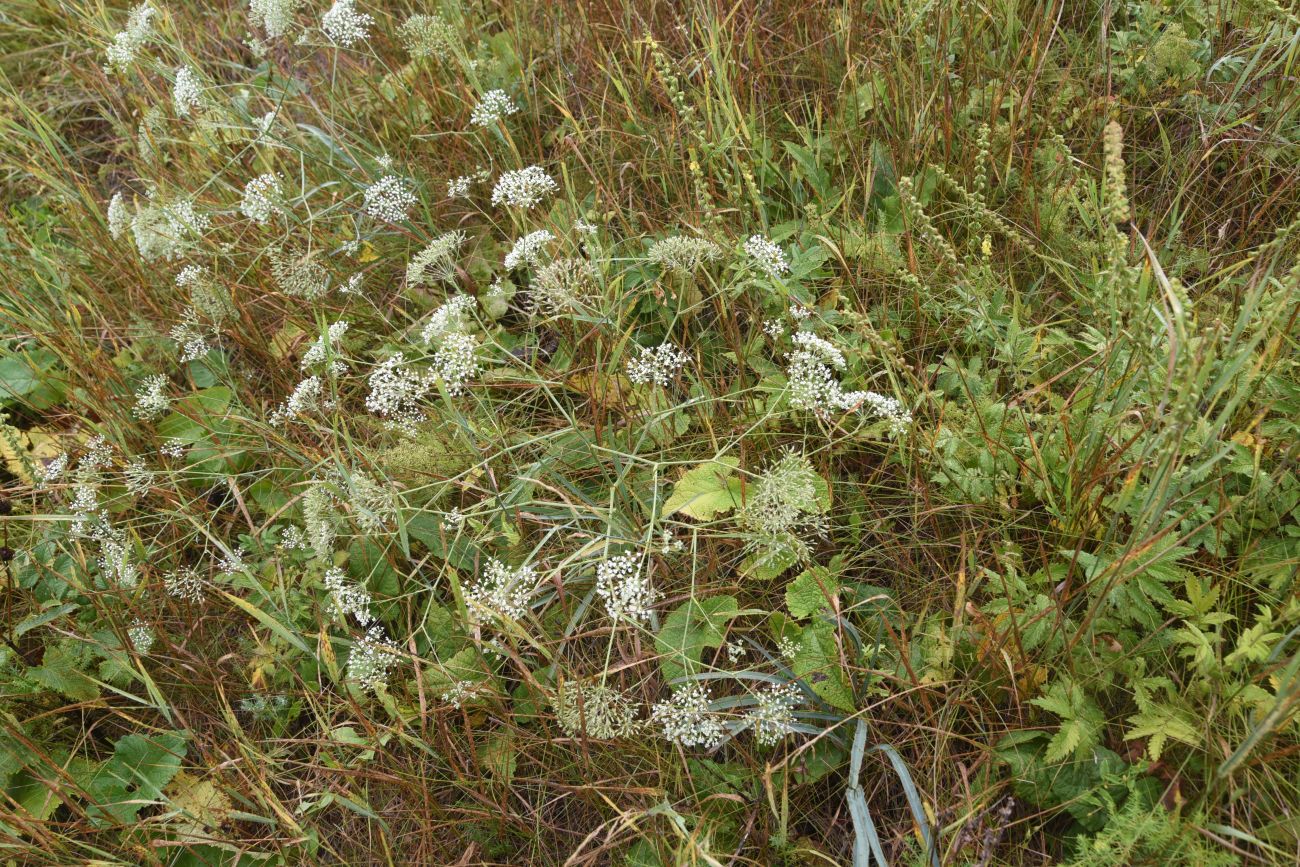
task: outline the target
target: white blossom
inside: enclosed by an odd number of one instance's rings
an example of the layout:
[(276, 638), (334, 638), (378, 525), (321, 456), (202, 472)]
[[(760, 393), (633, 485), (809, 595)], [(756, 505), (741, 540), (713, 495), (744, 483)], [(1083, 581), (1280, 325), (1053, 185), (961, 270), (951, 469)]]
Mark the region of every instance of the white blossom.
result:
[(761, 235), (756, 234), (749, 237), (744, 245), (745, 252), (754, 259), (756, 267), (774, 277), (778, 277), (789, 270), (789, 265), (783, 252), (776, 244)]
[(787, 683), (769, 684), (757, 697), (757, 704), (746, 716), (746, 720), (752, 729), (759, 744), (765, 746), (773, 746), (794, 731), (794, 720), (793, 709), (802, 702), (799, 692), (793, 684)]
[(396, 644), (388, 638), (382, 626), (376, 623), (370, 626), (367, 632), (355, 641), (348, 662), (348, 678), (355, 683), (364, 691), (371, 692), (386, 684), (389, 672), (400, 660)]
[(447, 197), (452, 199), (461, 198), (468, 198), (470, 194), (470, 189), (473, 182), (473, 178), (469, 176), (459, 176), (448, 180), (447, 193)]
[(602, 740), (625, 737), (635, 733), (640, 727), (637, 705), (632, 698), (605, 684), (584, 684), (567, 681), (556, 694), (553, 704), (558, 724), (570, 738), (585, 736)]
[(603, 561), (597, 568), (595, 587), (596, 594), (604, 601), (607, 613), (612, 620), (643, 624), (648, 620), (651, 607), (662, 596), (651, 584), (648, 576), (643, 573), (640, 555), (635, 552), (629, 552)]
[(366, 189), (364, 195), (364, 209), (369, 216), (384, 222), (395, 223), (406, 219), (411, 208), (417, 204), (417, 198), (409, 188), (407, 181), (395, 175), (386, 175)]
[(525, 209), (529, 209), (540, 203), (546, 196), (554, 194), (559, 188), (557, 183), (539, 166), (534, 165), (523, 169), (504, 173), (498, 180), (493, 190), (490, 202), (494, 205), (506, 205)]
[(137, 391), (133, 413), (142, 420), (149, 421), (157, 419), (167, 412), (170, 401), (165, 392), (169, 382), (165, 375), (159, 374), (147, 377)]
[(516, 621), (522, 619), (528, 609), (530, 598), (537, 584), (536, 569), (526, 564), (513, 570), (497, 559), (491, 559), (481, 575), (465, 588), (464, 596), (471, 623), (477, 626), (490, 626), (506, 621)]
[(408, 263), (406, 275), (408, 285), (428, 284), (431, 280), (448, 282), (454, 279), (455, 275), (456, 256), (467, 238), (463, 231), (456, 230), (442, 234), (434, 238), (418, 253)]
[(148, 655), (155, 642), (155, 636), (153, 630), (144, 622), (137, 618), (133, 622), (127, 632), (129, 641), (136, 652), (143, 656)]
[(639, 347), (639, 353), (636, 358), (627, 360), (626, 369), (629, 380), (636, 384), (654, 383), (666, 388), (684, 365), (690, 361), (690, 357), (671, 343), (665, 343), (655, 347)]
[(195, 603), (201, 602), (204, 597), (203, 582), (197, 570), (191, 567), (183, 567), (183, 568), (170, 572), (164, 577), (164, 584), (166, 592), (171, 596), (180, 600)]
[(107, 209), (107, 222), (110, 235), (114, 240), (120, 239), (130, 226), (131, 216), (122, 193), (118, 191), (112, 196)]
[(404, 354), (399, 352), (377, 365), (369, 375), (370, 392), (366, 399), (366, 406), (369, 411), (386, 419), (398, 429), (409, 432), (425, 418), (420, 406), (431, 385), (430, 377), (415, 372), (407, 366)]
[(202, 85), (197, 75), (192, 67), (182, 65), (176, 67), (172, 93), (174, 110), (179, 117), (188, 118), (191, 112), (202, 108)]
[(368, 28), (374, 23), (374, 19), (370, 14), (356, 12), (353, 0), (335, 0), (334, 5), (321, 17), (321, 28), (328, 39), (340, 46), (346, 48), (368, 38)]
[(370, 611), (371, 596), (364, 586), (349, 581), (342, 568), (332, 567), (325, 574), (323, 579), (326, 590), (330, 595), (332, 615), (346, 620), (350, 616), (354, 617), (360, 625), (367, 626), (374, 618)]
[(125, 29), (115, 35), (113, 41), (107, 48), (107, 63), (105, 67), (105, 73), (123, 72), (134, 62), (138, 53), (149, 41), (153, 35), (151, 18), (156, 14), (156, 10), (146, 2), (135, 6), (130, 12)]
[(543, 229), (532, 232), (517, 240), (504, 260), (504, 266), (509, 270), (515, 269), (525, 264), (530, 265), (536, 264), (540, 256), (541, 251), (544, 246), (554, 239), (554, 235), (550, 231)]
[(294, 16), (297, 10), (302, 4), (302, 0), (249, 0), (250, 15), (259, 22), (266, 35), (271, 38), (278, 38), (284, 35), (294, 24)]
[[(337, 356), (340, 342), (350, 327), (348, 320), (340, 320), (331, 324), (324, 335), (319, 338), (304, 352), (300, 362), (300, 367), (304, 370), (323, 363), (329, 358)], [(342, 365), (337, 360), (335, 366)]]
[(648, 258), (670, 272), (685, 275), (692, 274), (706, 263), (718, 259), (721, 255), (721, 249), (714, 243), (706, 239), (683, 236), (674, 236), (655, 242), (648, 252)]
[(651, 722), (659, 727), (664, 738), (683, 747), (701, 747), (712, 749), (720, 745), (725, 737), (724, 726), (720, 716), (709, 710), (710, 698), (706, 688), (696, 682), (680, 688), (670, 699), (656, 704), (652, 710)]
[(464, 331), (467, 324), (467, 318), (475, 307), (475, 299), (469, 295), (454, 295), (436, 309), (422, 329), (420, 337), (421, 342), (428, 344), (441, 340), (450, 333)]
[(259, 225), (263, 225), (269, 221), (272, 216), (283, 212), (280, 202), (282, 198), (282, 191), (279, 178), (273, 173), (264, 173), (250, 180), (244, 187), (240, 210), (243, 215)]
[(398, 29), (398, 35), (404, 46), (413, 58), (420, 58), (449, 53), (452, 49), (456, 41), (455, 33), (450, 24), (439, 15), (417, 14), (409, 17)]
[(519, 108), (504, 90), (496, 89), (485, 93), (471, 113), (471, 123), (477, 126), (484, 127), (491, 126), (505, 117), (518, 113)]

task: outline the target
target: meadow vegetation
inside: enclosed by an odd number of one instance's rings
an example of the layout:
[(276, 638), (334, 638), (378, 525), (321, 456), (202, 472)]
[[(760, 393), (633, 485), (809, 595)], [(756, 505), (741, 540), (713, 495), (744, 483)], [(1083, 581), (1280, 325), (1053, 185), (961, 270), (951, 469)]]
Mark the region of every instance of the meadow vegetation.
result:
[(1300, 862), (1300, 354), (1300, 18), (1286, 0), (639, 0), (144, 0), (7, 0), (0, 9), (0, 453), (0, 627), (0, 860), (7, 864), (255, 865), (1288, 865)]

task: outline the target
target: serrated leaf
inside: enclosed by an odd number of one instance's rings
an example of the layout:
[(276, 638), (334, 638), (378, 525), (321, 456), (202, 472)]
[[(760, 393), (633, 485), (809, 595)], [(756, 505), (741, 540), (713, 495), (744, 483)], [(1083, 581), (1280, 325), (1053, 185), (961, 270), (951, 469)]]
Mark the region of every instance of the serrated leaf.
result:
[(805, 627), (801, 634), (799, 647), (791, 664), (792, 670), (802, 680), (820, 697), (835, 708), (848, 712), (856, 710), (856, 704), (847, 678), (841, 666), (839, 649), (836, 643), (832, 624), (825, 622), (816, 622)]
[(826, 567), (816, 566), (804, 571), (787, 586), (785, 596), (787, 609), (792, 617), (803, 618), (827, 606), (829, 598), (834, 597), (839, 588), (839, 582)]
[(26, 673), (28, 678), (75, 701), (86, 701), (99, 697), (100, 691), (98, 684), (79, 669), (80, 658), (61, 643), (47, 646), (43, 658), (41, 666), (30, 669)]
[(132, 822), (143, 807), (162, 799), (164, 787), (177, 773), (186, 750), (185, 740), (179, 733), (166, 732), (156, 735), (131, 734), (121, 738), (115, 745), (113, 756), (97, 768), (84, 786), (91, 799), (90, 815), (99, 824), (114, 822), (124, 824)]
[(739, 459), (734, 457), (724, 457), (698, 465), (686, 472), (676, 484), (671, 495), (663, 507), (662, 518), (680, 513), (696, 520), (707, 521), (733, 510), (741, 504), (742, 487), (739, 479), (734, 478), (735, 469), (739, 466)]
[(739, 611), (736, 599), (731, 596), (719, 596), (700, 600), (690, 599), (677, 608), (668, 616), (655, 639), (656, 649), (662, 656), (660, 664), (665, 679), (672, 680), (698, 671), (705, 647), (720, 647), (724, 640), (725, 626)]
[(233, 806), (230, 799), (215, 783), (181, 771), (167, 787), (173, 809), (181, 811), (182, 815), (175, 819), (173, 827), (178, 838), (188, 840), (205, 838), (207, 829), (221, 827), (228, 819)]

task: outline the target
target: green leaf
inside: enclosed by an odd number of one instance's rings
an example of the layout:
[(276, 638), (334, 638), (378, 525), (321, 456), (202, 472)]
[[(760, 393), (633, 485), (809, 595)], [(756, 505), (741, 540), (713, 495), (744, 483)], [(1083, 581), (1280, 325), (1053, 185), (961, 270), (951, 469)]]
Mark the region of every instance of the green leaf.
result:
[(839, 588), (839, 582), (826, 567), (814, 566), (800, 574), (787, 586), (785, 595), (786, 605), (792, 617), (803, 618), (828, 606), (827, 600), (835, 596)]
[(835, 639), (833, 625), (825, 621), (813, 623), (805, 627), (801, 635), (799, 647), (792, 662), (792, 671), (820, 697), (835, 708), (852, 713), (856, 708), (856, 703), (846, 675), (841, 666), (839, 649)]
[(1105, 720), (1102, 711), (1090, 697), (1076, 684), (1067, 678), (1061, 678), (1053, 683), (1045, 695), (1034, 699), (1029, 702), (1062, 718), (1060, 727), (1049, 743), (1045, 758), (1046, 762), (1056, 762), (1072, 755), (1077, 757), (1098, 744)]
[(667, 618), (655, 639), (656, 649), (663, 657), (660, 663), (664, 679), (671, 680), (698, 672), (705, 647), (720, 647), (723, 642), (726, 625), (739, 611), (736, 599), (731, 596), (719, 596), (701, 600), (690, 599), (673, 611)]
[(134, 822), (140, 809), (163, 798), (163, 788), (177, 774), (186, 751), (185, 738), (177, 731), (148, 736), (137, 734), (127, 735), (116, 742), (113, 756), (97, 768), (84, 786), (92, 801), (91, 815), (99, 824)]
[(86, 701), (98, 697), (100, 693), (99, 685), (79, 669), (82, 659), (64, 643), (47, 646), (41, 666), (27, 670), (27, 677), (41, 685), (58, 692), (75, 701)]
[(696, 520), (706, 521), (736, 509), (741, 502), (742, 487), (739, 479), (734, 478), (734, 473), (739, 464), (739, 459), (734, 457), (724, 457), (699, 465), (686, 472), (674, 487), (673, 492), (663, 507), (662, 518), (679, 513)]

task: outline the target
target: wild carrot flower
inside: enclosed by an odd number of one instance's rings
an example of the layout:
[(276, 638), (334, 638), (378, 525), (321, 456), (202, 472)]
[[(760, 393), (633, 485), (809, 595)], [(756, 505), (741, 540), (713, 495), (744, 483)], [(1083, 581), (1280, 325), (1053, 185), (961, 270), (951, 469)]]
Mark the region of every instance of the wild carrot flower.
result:
[(530, 598), (537, 584), (537, 574), (533, 567), (525, 564), (513, 570), (497, 559), (491, 559), (482, 574), (465, 588), (465, 600), (471, 623), (483, 626), (522, 619), (528, 610)]
[(174, 110), (179, 117), (188, 118), (192, 111), (202, 108), (202, 85), (196, 73), (192, 67), (183, 65), (177, 67), (175, 71), (172, 94)]
[(513, 270), (525, 264), (530, 265), (536, 264), (545, 245), (554, 239), (554, 235), (550, 231), (543, 229), (532, 232), (517, 240), (504, 260), (504, 266), (509, 270)]
[(107, 63), (105, 67), (105, 73), (122, 73), (134, 62), (138, 53), (149, 41), (153, 35), (151, 18), (156, 14), (156, 10), (146, 2), (136, 6), (131, 10), (125, 29), (116, 34), (112, 42), (107, 49)]
[(386, 684), (389, 673), (400, 660), (396, 644), (387, 637), (382, 625), (376, 623), (370, 626), (366, 633), (355, 641), (347, 665), (348, 678), (364, 691), (371, 692)]
[(474, 297), (469, 295), (454, 295), (436, 309), (421, 331), (420, 341), (427, 344), (439, 341), (452, 332), (464, 331), (467, 324), (467, 318), (474, 309), (476, 303)]
[(640, 727), (637, 706), (632, 699), (616, 689), (603, 684), (585, 684), (569, 681), (557, 691), (553, 704), (558, 724), (567, 736), (575, 738), (583, 735), (602, 740), (625, 737), (635, 733)]
[(452, 199), (469, 197), (473, 178), (469, 176), (459, 176), (448, 180), (447, 193), (447, 197)]
[(457, 230), (441, 234), (435, 238), (410, 260), (407, 267), (406, 276), (408, 285), (428, 284), (431, 280), (449, 282), (455, 278), (456, 256), (466, 240), (465, 232)]
[(761, 235), (756, 234), (749, 237), (744, 245), (744, 250), (754, 261), (756, 267), (773, 277), (779, 277), (790, 269), (784, 253), (775, 243)]
[(758, 694), (756, 706), (746, 714), (746, 720), (752, 729), (759, 744), (765, 746), (773, 746), (794, 731), (794, 720), (793, 709), (802, 702), (799, 692), (793, 684), (787, 683), (770, 684)]
[(322, 380), (319, 376), (313, 375), (300, 381), (286, 400), (268, 416), (268, 421), (273, 425), (278, 425), (302, 415), (314, 412), (323, 407), (328, 408), (323, 398), (324, 393)]
[(394, 427), (407, 432), (413, 432), (415, 425), (423, 421), (425, 417), (420, 406), (431, 385), (429, 377), (418, 373), (408, 367), (403, 353), (399, 352), (377, 365), (369, 375), (370, 392), (365, 401), (368, 411), (387, 419)]
[(692, 274), (708, 262), (718, 259), (721, 255), (721, 249), (714, 243), (706, 239), (684, 236), (675, 236), (660, 240), (653, 244), (648, 253), (648, 258), (670, 272), (682, 275)]
[(343, 570), (336, 566), (326, 571), (323, 579), (326, 591), (330, 594), (331, 606), (331, 614), (345, 620), (350, 616), (354, 617), (360, 625), (367, 626), (374, 618), (370, 612), (371, 596), (364, 586), (349, 581)]
[(519, 108), (504, 90), (496, 89), (488, 92), (483, 95), (471, 114), (471, 123), (477, 126), (486, 127), (493, 125), (502, 119), (518, 112)]
[(180, 257), (189, 248), (191, 240), (200, 239), (210, 226), (210, 218), (195, 211), (193, 202), (185, 199), (178, 199), (164, 204), (160, 203), (151, 195), (147, 204), (137, 210), (131, 221), (131, 228), (138, 251), (145, 262), (162, 258), (173, 260)]
[(662, 735), (666, 740), (684, 747), (701, 747), (712, 749), (720, 745), (724, 739), (725, 731), (721, 718), (709, 709), (710, 697), (706, 688), (696, 682), (681, 688), (668, 700), (657, 703), (652, 710), (651, 722), (659, 727)]
[(655, 347), (639, 347), (639, 353), (636, 358), (630, 359), (626, 362), (626, 370), (629, 380), (636, 384), (654, 383), (666, 388), (682, 367), (690, 361), (690, 357), (671, 343), (665, 343)]
[(243, 215), (259, 225), (265, 225), (272, 216), (284, 212), (280, 204), (283, 195), (279, 179), (275, 173), (264, 173), (252, 179), (245, 185), (240, 210)]
[(534, 165), (523, 169), (504, 173), (498, 180), (494, 188), (491, 199), (493, 205), (506, 205), (525, 209), (529, 209), (540, 203), (546, 196), (553, 194), (558, 190), (558, 184), (539, 166)]
[[(323, 363), (328, 359), (338, 355), (341, 340), (350, 327), (348, 320), (340, 320), (331, 324), (324, 335), (319, 338), (304, 352), (300, 362), (301, 369), (306, 370), (312, 367)], [(336, 373), (341, 372), (338, 368), (343, 363), (336, 360), (334, 364)]]
[(480, 369), (477, 353), (479, 342), (475, 336), (464, 332), (452, 331), (444, 336), (434, 356), (433, 369), (449, 395), (456, 396), (464, 393), (466, 384), (479, 374)]
[(294, 24), (294, 16), (297, 10), (302, 4), (302, 0), (249, 0), (250, 16), (260, 22), (262, 29), (269, 38), (278, 38), (284, 35)]
[(142, 656), (147, 656), (155, 642), (155, 636), (153, 630), (143, 621), (137, 618), (127, 631), (128, 639), (133, 649)]
[(168, 595), (186, 602), (197, 603), (202, 601), (204, 597), (203, 582), (197, 570), (191, 567), (184, 567), (168, 573), (164, 578), (164, 586)]
[(368, 35), (368, 28), (374, 23), (374, 19), (370, 14), (356, 12), (353, 0), (335, 0), (334, 5), (321, 17), (321, 28), (328, 39), (340, 46), (346, 48), (366, 39)]
[(170, 401), (165, 392), (169, 382), (165, 375), (158, 374), (146, 378), (137, 391), (134, 413), (138, 418), (147, 421), (155, 420), (167, 412)]
[(411, 208), (415, 206), (418, 200), (410, 189), (406, 180), (395, 175), (386, 175), (366, 189), (364, 195), (364, 209), (368, 215), (383, 222), (396, 223), (406, 219)]
[(577, 258), (560, 258), (548, 264), (537, 271), (530, 286), (531, 298), (536, 308), (553, 315), (580, 307), (584, 300), (594, 289), (597, 277), (597, 270), (588, 260)]
[(643, 572), (640, 555), (635, 552), (628, 552), (603, 561), (597, 568), (595, 587), (596, 594), (603, 600), (609, 617), (616, 622), (623, 620), (633, 623), (643, 624), (648, 620), (650, 609), (661, 595), (651, 584), (648, 577)]

